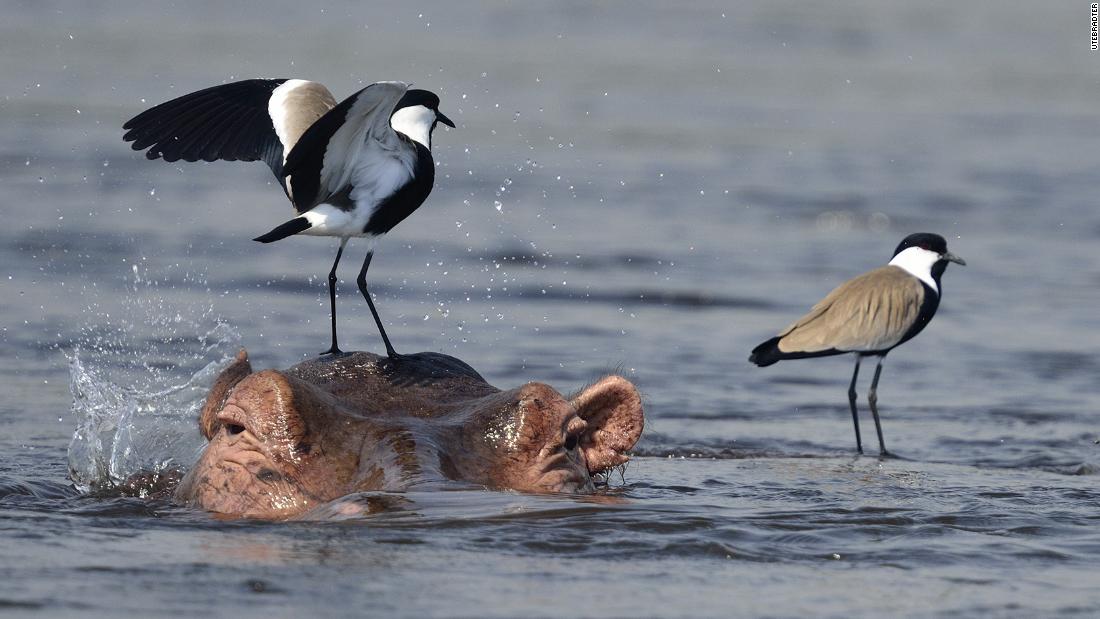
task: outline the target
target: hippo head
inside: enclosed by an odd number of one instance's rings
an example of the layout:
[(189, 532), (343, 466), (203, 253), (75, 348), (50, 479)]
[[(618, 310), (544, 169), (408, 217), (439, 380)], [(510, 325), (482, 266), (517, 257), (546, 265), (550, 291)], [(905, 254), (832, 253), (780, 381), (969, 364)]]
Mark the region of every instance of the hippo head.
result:
[(593, 490), (592, 475), (626, 463), (630, 459), (626, 454), (639, 439), (644, 424), (640, 396), (633, 384), (620, 376), (607, 376), (568, 399), (544, 383), (533, 383), (483, 399), (468, 412), (468, 417), (460, 426), (462, 448), (450, 455), (456, 467), (453, 477), (477, 481), (493, 487), (538, 492), (588, 492)]
[(223, 514), (259, 518), (289, 518), (351, 493), (381, 490), (402, 491), (416, 484), (447, 479), (464, 481), (493, 488), (541, 492), (587, 492), (593, 490), (592, 476), (625, 463), (644, 426), (641, 399), (635, 387), (623, 377), (608, 376), (568, 399), (546, 384), (532, 383), (504, 392), (491, 386), (469, 366), (451, 357), (430, 353), (403, 356), (395, 360), (359, 352), (332, 359), (308, 361), (284, 371), (253, 371), (243, 350), (231, 366), (217, 378), (200, 416), (200, 429), (210, 443), (175, 491), (177, 500)]

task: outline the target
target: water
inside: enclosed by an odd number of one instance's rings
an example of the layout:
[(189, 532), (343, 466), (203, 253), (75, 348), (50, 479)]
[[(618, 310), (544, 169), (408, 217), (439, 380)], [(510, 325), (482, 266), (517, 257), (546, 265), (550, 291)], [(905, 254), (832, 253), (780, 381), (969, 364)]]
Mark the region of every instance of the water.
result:
[[(452, 616), (1094, 616), (1099, 603), (1100, 319), (1100, 218), (1094, 185), (1100, 174), (1100, 70), (1089, 52), (1086, 7), (996, 2), (898, 5), (852, 0), (820, 6), (801, 3), (545, 5), (419, 3), (403, 6), (146, 3), (139, 6), (17, 5), (4, 10), (0, 156), (6, 223), (0, 232), (0, 540), (0, 608), (8, 615), (301, 615), (321, 606), (330, 615)], [(267, 247), (248, 241), (290, 213), (262, 165), (150, 163), (120, 142), (120, 123), (145, 107), (214, 82), (255, 76), (301, 76), (322, 80), (340, 97), (376, 79), (406, 79), (438, 92), (459, 130), (436, 133), (437, 187), (428, 204), (395, 230), (374, 259), (371, 281), (398, 351), (432, 350), (459, 356), (501, 388), (537, 378), (568, 391), (609, 370), (630, 376), (646, 393), (647, 431), (624, 478), (594, 499), (464, 491), (411, 494), (366, 522), (231, 523), (161, 501), (78, 490), (69, 476), (68, 446), (80, 424), (70, 391), (82, 385), (115, 403), (101, 410), (122, 422), (98, 434), (118, 457), (87, 450), (82, 485), (108, 484), (129, 467), (167, 466), (194, 454), (196, 436), (184, 421), (202, 387), (190, 380), (240, 342), (258, 367), (286, 367), (327, 347), (326, 273), (336, 246), (325, 239), (293, 239)], [(899, 239), (917, 230), (939, 231), (970, 266), (948, 270), (940, 313), (924, 333), (889, 356), (879, 394), (887, 444), (901, 459), (854, 458), (845, 395), (850, 359), (788, 362), (762, 371), (745, 362), (749, 350), (844, 279), (885, 262)], [(351, 243), (340, 298), (342, 343), (351, 348), (380, 349), (368, 309), (356, 297)]]

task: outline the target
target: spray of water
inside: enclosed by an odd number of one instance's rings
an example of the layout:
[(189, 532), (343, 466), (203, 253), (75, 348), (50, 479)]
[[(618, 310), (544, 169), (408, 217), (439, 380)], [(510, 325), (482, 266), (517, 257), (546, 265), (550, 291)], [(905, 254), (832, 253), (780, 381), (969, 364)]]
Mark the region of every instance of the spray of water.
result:
[(158, 289), (158, 283), (139, 276), (136, 270), (132, 294), (117, 314), (89, 309), (90, 324), (83, 329), (81, 341), (68, 353), (73, 416), (77, 424), (68, 449), (69, 476), (80, 491), (104, 491), (124, 485), (131, 476), (187, 468), (196, 460), (204, 444), (196, 420), (208, 390), (220, 371), (229, 365), (240, 346), (240, 336), (236, 329), (215, 317), (211, 307), (180, 303), (173, 306)]

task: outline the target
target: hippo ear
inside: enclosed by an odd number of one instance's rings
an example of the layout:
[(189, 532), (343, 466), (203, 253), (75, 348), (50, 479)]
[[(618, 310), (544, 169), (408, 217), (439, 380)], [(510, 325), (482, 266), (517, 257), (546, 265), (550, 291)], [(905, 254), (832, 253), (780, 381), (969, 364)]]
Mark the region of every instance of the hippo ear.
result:
[(200, 415), (200, 428), (204, 437), (208, 440), (212, 438), (216, 431), (218, 426), (216, 415), (224, 406), (226, 398), (234, 386), (253, 371), (247, 357), (247, 352), (242, 348), (237, 354), (235, 360), (224, 370), (219, 374), (209, 392)]
[(571, 400), (579, 416), (589, 424), (578, 444), (585, 454), (589, 470), (593, 472), (599, 472), (627, 462), (629, 458), (626, 454), (640, 438), (644, 424), (644, 418), (640, 394), (635, 386), (623, 377), (612, 375), (604, 378), (585, 389)]

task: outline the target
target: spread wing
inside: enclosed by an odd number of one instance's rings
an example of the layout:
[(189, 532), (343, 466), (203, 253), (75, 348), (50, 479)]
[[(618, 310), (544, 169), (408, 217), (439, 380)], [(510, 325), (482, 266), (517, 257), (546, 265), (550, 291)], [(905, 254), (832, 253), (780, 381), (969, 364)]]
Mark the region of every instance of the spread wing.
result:
[(294, 203), (300, 212), (305, 211), (337, 194), (347, 191), (364, 151), (379, 151), (390, 152), (396, 157), (407, 152), (415, 155), (415, 146), (397, 134), (390, 125), (390, 118), (394, 108), (410, 86), (402, 82), (377, 82), (352, 95), (329, 111), (306, 130), (286, 157), (283, 174), (290, 177), (288, 183)]
[(284, 156), (308, 127), (336, 104), (328, 89), (318, 83), (295, 79), (251, 79), (203, 89), (158, 105), (130, 119), (123, 127), (127, 131), (123, 137), (136, 150), (147, 150), (146, 157), (150, 159), (197, 161), (264, 161), (282, 183)]
[(818, 352), (833, 349), (841, 351), (871, 351), (887, 349), (898, 343), (914, 323), (920, 311), (925, 291), (920, 281), (899, 267), (887, 265), (849, 280), (832, 291), (805, 315), (779, 334), (778, 348), (782, 352)]

